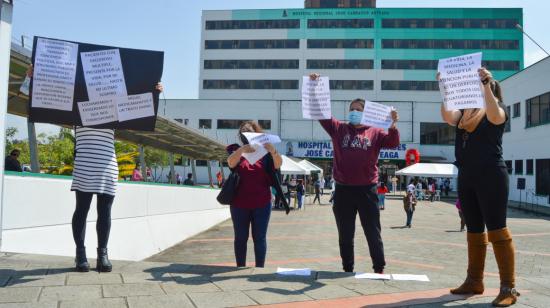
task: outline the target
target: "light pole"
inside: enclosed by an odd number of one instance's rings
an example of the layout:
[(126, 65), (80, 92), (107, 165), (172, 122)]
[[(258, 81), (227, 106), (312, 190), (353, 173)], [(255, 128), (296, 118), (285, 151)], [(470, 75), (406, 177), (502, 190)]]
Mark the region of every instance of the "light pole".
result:
[(3, 202), (4, 198), (3, 194), (4, 186), (4, 167), (5, 145), (5, 124), (7, 109), (8, 90), (9, 78), (10, 55), (11, 47), (11, 35), (13, 4), (13, 0), (0, 0), (0, 132), (0, 213), (0, 248), (1, 250), (2, 238), (2, 232), (3, 228), (2, 224), (3, 218)]
[(516, 23), (516, 28), (520, 31), (525, 35), (535, 44), (544, 52), (549, 56), (550, 56), (550, 53), (549, 53), (528, 34), (526, 33), (521, 25), (517, 24)]

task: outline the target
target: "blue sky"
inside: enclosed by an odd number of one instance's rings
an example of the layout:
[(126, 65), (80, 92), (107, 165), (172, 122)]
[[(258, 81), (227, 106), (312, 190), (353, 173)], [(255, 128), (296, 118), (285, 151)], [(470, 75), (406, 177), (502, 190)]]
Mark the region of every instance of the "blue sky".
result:
[[(18, 39), (22, 34), (30, 38), (36, 35), (99, 44), (142, 49), (161, 50), (165, 52), (165, 60), (163, 80), (166, 98), (198, 98), (198, 88), (201, 10), (229, 9), (303, 8), (303, 0), (280, 0), (276, 1), (258, 0), (153, 0), (15, 0), (12, 36)], [(548, 50), (550, 46), (550, 37), (547, 33), (550, 23), (547, 15), (550, 10), (550, 2), (537, 0), (488, 0), (478, 1), (464, 0), (458, 1), (436, 0), (378, 0), (378, 7), (456, 7), (458, 2), (460, 7), (524, 7), (524, 26), (526, 31)], [(544, 58), (544, 53), (526, 39), (525, 44), (526, 66)], [(17, 126), (20, 131), (19, 138), (26, 138), (26, 124), (10, 115), (7, 126)]]

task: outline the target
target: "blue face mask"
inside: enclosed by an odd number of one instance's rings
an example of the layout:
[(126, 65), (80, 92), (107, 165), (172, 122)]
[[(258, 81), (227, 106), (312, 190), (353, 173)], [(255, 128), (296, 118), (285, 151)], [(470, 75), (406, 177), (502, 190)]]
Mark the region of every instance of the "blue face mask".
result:
[(349, 113), (348, 118), (349, 123), (353, 125), (357, 125), (361, 123), (363, 112), (357, 111), (354, 110)]

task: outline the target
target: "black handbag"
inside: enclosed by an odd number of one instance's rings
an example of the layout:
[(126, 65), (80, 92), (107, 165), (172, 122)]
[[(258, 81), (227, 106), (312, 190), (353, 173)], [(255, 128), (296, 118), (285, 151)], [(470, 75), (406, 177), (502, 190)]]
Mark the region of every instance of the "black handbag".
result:
[(217, 197), (218, 202), (223, 205), (230, 205), (233, 199), (236, 194), (239, 184), (240, 179), (239, 175), (236, 171), (232, 171), (228, 177), (225, 181), (220, 192)]

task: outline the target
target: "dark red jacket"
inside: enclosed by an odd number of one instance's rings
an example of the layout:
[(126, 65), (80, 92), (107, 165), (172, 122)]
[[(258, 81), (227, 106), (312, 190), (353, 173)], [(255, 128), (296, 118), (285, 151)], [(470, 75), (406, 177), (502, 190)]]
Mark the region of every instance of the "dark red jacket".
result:
[(398, 146), (400, 142), (398, 129), (389, 129), (387, 133), (383, 129), (365, 126), (356, 128), (352, 125), (342, 122), (333, 118), (329, 120), (320, 120), (320, 123), (330, 136), (332, 140), (334, 153), (333, 160), (333, 177), (337, 183), (345, 185), (362, 186), (366, 185), (377, 184), (378, 180), (378, 159), (381, 148), (394, 148)]

